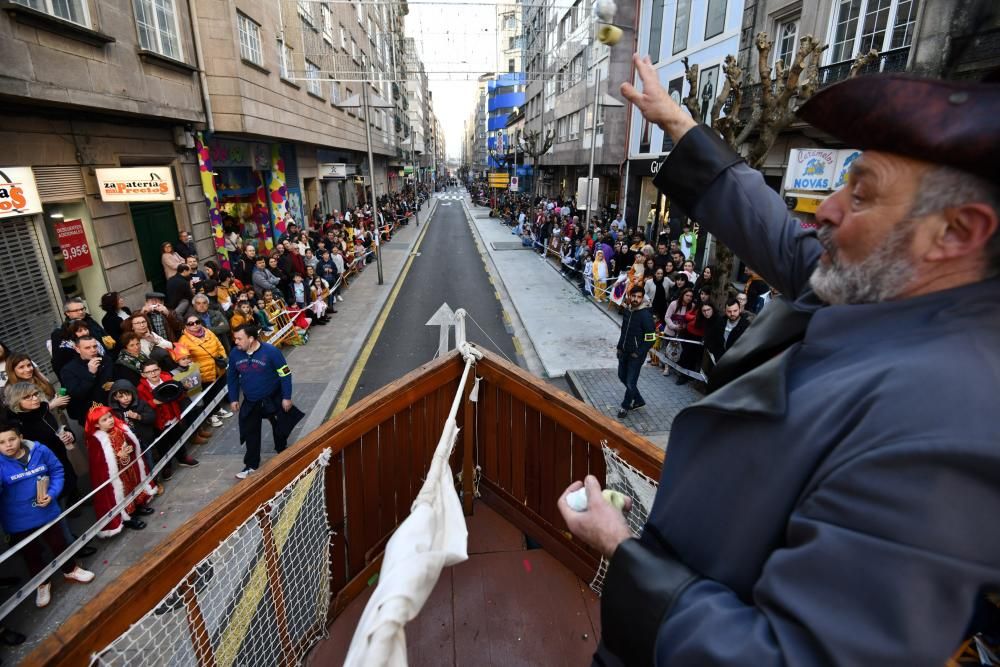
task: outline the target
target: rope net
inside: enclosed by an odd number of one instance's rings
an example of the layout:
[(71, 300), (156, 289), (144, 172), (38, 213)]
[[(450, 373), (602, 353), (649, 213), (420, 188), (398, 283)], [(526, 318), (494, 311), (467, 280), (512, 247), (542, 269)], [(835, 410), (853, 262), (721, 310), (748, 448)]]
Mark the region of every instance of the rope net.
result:
[[(632, 499), (632, 507), (626, 518), (633, 536), (638, 537), (648, 518), (658, 487), (658, 483), (620, 458), (616, 452), (606, 445), (602, 445), (606, 466), (606, 477), (605, 488), (620, 492)], [(602, 591), (608, 563), (603, 557), (590, 587), (599, 596)]]
[(122, 666), (139, 664), (150, 666), (213, 664), (219, 667), (301, 664), (312, 644), (324, 634), (331, 595), (329, 575), (331, 534), (326, 517), (324, 471), (329, 459), (329, 449), (294, 480), (263, 505), (181, 580), (153, 609), (93, 658), (92, 665)]

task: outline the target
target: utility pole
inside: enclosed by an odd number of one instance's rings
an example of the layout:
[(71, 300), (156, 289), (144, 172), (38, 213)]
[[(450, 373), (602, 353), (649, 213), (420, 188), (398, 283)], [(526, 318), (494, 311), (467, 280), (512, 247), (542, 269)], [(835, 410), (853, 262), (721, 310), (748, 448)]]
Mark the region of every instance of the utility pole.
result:
[(362, 96), (364, 112), (364, 120), (370, 176), (370, 188), (371, 206), (375, 229), (375, 249), (377, 264), (378, 284), (383, 285), (383, 269), (380, 250), (378, 209), (375, 194), (375, 174), (370, 123), (369, 92), (369, 82), (365, 80), (362, 86)]
[(414, 214), (416, 226), (419, 226), (419, 210), (420, 204), (417, 191), (417, 168), (415, 160), (415, 134), (411, 122), (410, 127), (410, 157), (413, 170), (413, 186), (414, 208)]

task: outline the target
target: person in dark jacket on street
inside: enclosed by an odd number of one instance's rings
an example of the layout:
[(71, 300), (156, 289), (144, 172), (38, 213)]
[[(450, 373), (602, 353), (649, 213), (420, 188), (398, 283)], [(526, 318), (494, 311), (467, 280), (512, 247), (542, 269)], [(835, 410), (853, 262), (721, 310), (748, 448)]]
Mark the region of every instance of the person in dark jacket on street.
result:
[(631, 287), (628, 297), (628, 308), (624, 314), (620, 336), (616, 347), (618, 359), (618, 377), (625, 386), (625, 394), (618, 415), (619, 419), (625, 417), (629, 411), (643, 407), (645, 402), (638, 390), (637, 383), (646, 356), (656, 339), (653, 315), (648, 303), (645, 299), (645, 290), (641, 284)]
[(77, 341), (78, 356), (63, 367), (59, 377), (71, 400), (66, 413), (83, 427), (87, 412), (93, 403), (104, 404), (113, 379), (113, 365), (110, 356), (101, 356), (97, 340), (90, 335)]
[(707, 347), (715, 357), (715, 364), (719, 363), (722, 355), (736, 343), (750, 325), (750, 317), (742, 311), (739, 302), (736, 298), (730, 298), (726, 305), (725, 316), (718, 321), (706, 335), (705, 341)]
[(165, 304), (168, 309), (176, 313), (183, 318), (186, 314), (194, 295), (191, 285), (191, 269), (187, 264), (183, 264), (178, 267), (176, 275), (167, 280), (166, 287), (166, 300)]
[(131, 316), (131, 310), (125, 305), (124, 298), (117, 292), (108, 292), (101, 297), (101, 307), (106, 313), (100, 322), (107, 335), (112, 337), (115, 341), (119, 340), (122, 334), (122, 323)]

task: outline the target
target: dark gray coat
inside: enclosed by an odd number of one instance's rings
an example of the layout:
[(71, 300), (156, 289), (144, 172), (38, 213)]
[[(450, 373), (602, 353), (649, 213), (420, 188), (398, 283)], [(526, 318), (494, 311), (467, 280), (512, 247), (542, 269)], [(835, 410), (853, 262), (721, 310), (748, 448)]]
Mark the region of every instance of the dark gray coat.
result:
[(688, 132), (659, 171), (657, 185), (793, 301), (778, 300), (761, 315), (722, 360), (708, 397), (680, 412), (673, 423), (659, 490), (642, 538), (624, 542), (611, 561), (601, 608), (605, 647), (636, 664), (689, 665), (942, 665), (968, 635), (983, 592), (1000, 588), (1000, 435), (996, 409), (1000, 386), (1000, 279), (923, 296), (873, 305), (826, 306), (808, 289), (808, 278), (820, 254), (818, 240), (789, 217), (783, 200), (704, 126)]

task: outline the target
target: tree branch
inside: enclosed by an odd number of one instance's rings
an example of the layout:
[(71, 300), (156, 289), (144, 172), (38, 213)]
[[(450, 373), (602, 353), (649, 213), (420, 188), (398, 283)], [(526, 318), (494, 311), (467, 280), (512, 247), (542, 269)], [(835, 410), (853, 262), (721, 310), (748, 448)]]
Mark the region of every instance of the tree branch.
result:
[(852, 64), (847, 78), (855, 78), (864, 67), (877, 60), (879, 56), (879, 52), (874, 49), (870, 49), (870, 51), (864, 54), (859, 54)]
[(698, 76), (699, 68), (698, 64), (690, 65), (687, 56), (681, 59), (685, 69), (685, 76), (689, 85), (689, 95), (683, 99), (684, 106), (688, 109), (695, 121), (699, 123), (703, 121), (701, 108), (697, 93)]

